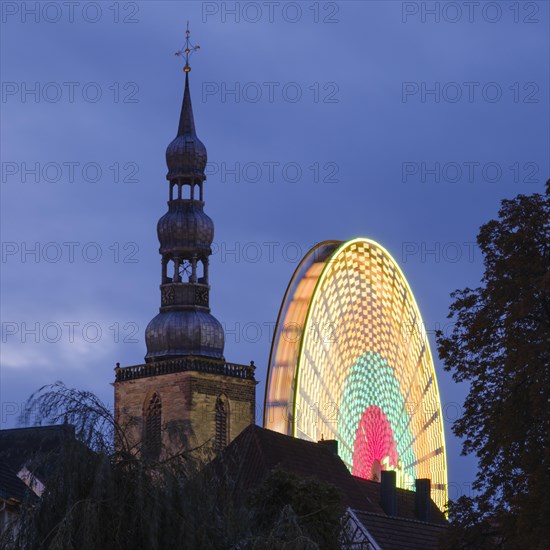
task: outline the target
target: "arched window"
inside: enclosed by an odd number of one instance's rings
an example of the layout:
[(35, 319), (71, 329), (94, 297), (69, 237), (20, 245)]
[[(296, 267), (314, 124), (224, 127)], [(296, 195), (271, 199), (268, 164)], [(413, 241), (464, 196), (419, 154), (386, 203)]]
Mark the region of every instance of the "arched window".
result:
[(221, 451), (228, 443), (229, 436), (228, 405), (225, 399), (224, 400), (221, 396), (217, 398), (215, 408), (215, 447), (216, 451)]
[(144, 411), (144, 427), (143, 450), (145, 456), (153, 459), (158, 458), (161, 448), (161, 403), (159, 394), (155, 392), (151, 397)]

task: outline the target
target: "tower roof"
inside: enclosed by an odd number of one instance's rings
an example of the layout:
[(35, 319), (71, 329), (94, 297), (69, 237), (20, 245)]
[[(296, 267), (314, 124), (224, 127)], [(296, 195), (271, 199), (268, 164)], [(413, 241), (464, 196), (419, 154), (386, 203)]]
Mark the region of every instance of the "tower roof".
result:
[(194, 121), (189, 84), (189, 73), (185, 72), (185, 85), (184, 92), (177, 136), (188, 135), (196, 136), (196, 133)]
[(185, 47), (175, 55), (185, 55), (185, 84), (177, 135), (167, 147), (166, 158), (168, 167), (169, 193), (168, 210), (158, 222), (157, 231), (162, 259), (161, 306), (158, 314), (148, 325), (145, 332), (147, 351), (146, 362), (165, 361), (191, 356), (223, 360), (224, 332), (222, 325), (210, 312), (209, 301), (210, 288), (208, 270), (214, 233), (214, 221), (204, 212), (203, 187), (207, 157), (206, 148), (196, 134), (189, 82), (189, 55), (198, 48), (191, 45), (187, 27)]
[(203, 182), (206, 178), (204, 172), (207, 161), (207, 150), (196, 134), (189, 83), (189, 73), (191, 69), (189, 63), (189, 56), (201, 47), (193, 46), (190, 41), (189, 23), (187, 24), (185, 45), (176, 55), (185, 57), (185, 85), (177, 136), (169, 145), (166, 152), (166, 159), (168, 167), (167, 179), (172, 182), (193, 184), (197, 182)]
[(207, 152), (206, 148), (196, 133), (189, 83), (189, 73), (185, 72), (185, 85), (177, 136), (172, 141), (169, 145), (166, 151), (166, 160), (168, 168), (167, 180), (172, 181), (180, 181), (186, 183), (193, 183), (197, 181), (204, 181), (206, 178), (204, 173), (207, 161)]

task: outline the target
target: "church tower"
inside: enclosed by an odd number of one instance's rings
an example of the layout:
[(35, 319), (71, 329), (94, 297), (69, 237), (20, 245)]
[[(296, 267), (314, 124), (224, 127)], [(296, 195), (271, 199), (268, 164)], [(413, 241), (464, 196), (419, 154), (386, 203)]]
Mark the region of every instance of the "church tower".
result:
[(166, 150), (169, 188), (168, 211), (160, 218), (157, 227), (161, 259), (161, 306), (159, 312), (146, 327), (145, 336), (147, 351), (144, 364), (122, 368), (117, 363), (115, 384), (115, 419), (124, 430), (128, 442), (144, 455), (155, 458), (203, 446), (219, 451), (255, 420), (255, 390), (254, 365), (246, 366), (226, 362), (224, 355), (224, 329), (210, 311), (209, 259), (214, 235), (214, 222), (204, 211), (203, 187), (206, 177), (207, 150), (196, 134), (189, 83), (189, 55), (198, 48), (191, 45), (187, 29), (185, 47), (177, 54), (185, 57), (185, 85), (177, 135)]

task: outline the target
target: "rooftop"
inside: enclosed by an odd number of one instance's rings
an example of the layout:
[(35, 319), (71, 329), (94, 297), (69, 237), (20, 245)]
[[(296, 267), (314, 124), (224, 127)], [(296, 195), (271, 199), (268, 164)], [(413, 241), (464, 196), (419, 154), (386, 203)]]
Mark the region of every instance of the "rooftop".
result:
[(431, 522), (418, 521), (415, 511), (415, 492), (396, 488), (397, 515), (393, 516), (386, 515), (382, 506), (380, 495), (381, 485), (377, 482), (356, 477), (351, 474), (344, 463), (335, 452), (331, 442), (327, 441), (317, 443), (288, 436), (251, 424), (226, 448), (217, 460), (231, 471), (235, 478), (235, 490), (243, 494), (261, 482), (271, 470), (277, 467), (305, 477), (314, 477), (339, 489), (343, 497), (343, 504), (354, 511), (356, 515), (383, 550), (421, 550), (437, 549), (438, 537), (446, 530), (446, 519), (435, 503), (431, 501)]

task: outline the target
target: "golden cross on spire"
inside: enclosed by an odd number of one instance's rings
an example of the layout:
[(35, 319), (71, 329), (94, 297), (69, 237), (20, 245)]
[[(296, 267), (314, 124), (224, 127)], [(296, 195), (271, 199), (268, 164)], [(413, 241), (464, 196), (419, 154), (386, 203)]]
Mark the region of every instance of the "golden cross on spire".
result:
[(189, 59), (191, 54), (200, 49), (200, 45), (194, 46), (190, 41), (189, 21), (187, 21), (186, 38), (185, 44), (182, 49), (175, 53), (176, 56), (185, 56), (185, 65), (183, 70), (187, 73), (190, 72), (191, 68), (189, 64)]

